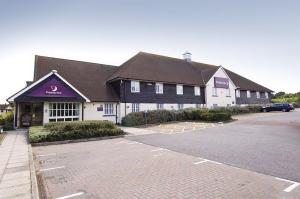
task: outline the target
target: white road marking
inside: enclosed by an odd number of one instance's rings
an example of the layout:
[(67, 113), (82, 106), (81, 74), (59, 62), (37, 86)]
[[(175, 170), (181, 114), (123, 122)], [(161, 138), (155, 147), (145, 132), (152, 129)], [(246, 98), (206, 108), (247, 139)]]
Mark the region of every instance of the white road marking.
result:
[(36, 157), (40, 157), (51, 156), (56, 156), (56, 153), (49, 153), (51, 154), (46, 154), (36, 155)]
[(162, 154), (161, 154), (156, 154), (152, 156), (157, 157), (162, 156)]
[(61, 167), (56, 167), (44, 169), (39, 170), (39, 172), (50, 171), (48, 170), (62, 169), (66, 167), (64, 166), (59, 166)]
[(284, 190), (285, 192), (289, 192), (296, 188), (296, 187), (300, 185), (300, 183), (293, 181), (277, 177), (276, 178), (276, 179), (287, 182), (292, 183), (292, 185), (291, 185), (285, 189)]
[(296, 188), (296, 187), (300, 185), (300, 183), (295, 183), (285, 189), (284, 190), (285, 192), (289, 192)]
[(127, 142), (126, 144), (132, 145), (133, 144), (142, 144), (138, 142)]
[(207, 162), (210, 162), (208, 160), (204, 160), (202, 161), (196, 162), (194, 163), (195, 165)]
[(151, 152), (164, 151), (170, 151), (168, 149), (160, 148), (156, 149), (151, 150)]
[(61, 197), (55, 199), (65, 199), (75, 197), (81, 195), (85, 194), (83, 193), (85, 192), (80, 192), (73, 194)]

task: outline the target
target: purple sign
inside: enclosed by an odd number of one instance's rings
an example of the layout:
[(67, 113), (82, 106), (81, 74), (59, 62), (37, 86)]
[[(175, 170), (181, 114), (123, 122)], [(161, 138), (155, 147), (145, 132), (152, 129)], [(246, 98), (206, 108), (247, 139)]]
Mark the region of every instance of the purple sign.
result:
[(229, 87), (229, 79), (227, 78), (218, 77), (214, 77), (214, 84), (215, 88), (223, 88), (228, 89)]
[(68, 88), (61, 82), (54, 78), (53, 78), (41, 85), (39, 85), (35, 88), (29, 94), (29, 96), (36, 97), (76, 97), (74, 91)]

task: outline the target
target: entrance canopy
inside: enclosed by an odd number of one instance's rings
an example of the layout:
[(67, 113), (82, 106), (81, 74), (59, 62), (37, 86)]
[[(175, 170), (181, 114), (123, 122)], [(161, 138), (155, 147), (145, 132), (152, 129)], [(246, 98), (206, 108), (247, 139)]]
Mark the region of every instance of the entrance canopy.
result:
[(70, 84), (62, 77), (55, 71), (53, 71), (48, 74), (39, 80), (35, 82), (29, 86), (23, 89), (14, 95), (7, 99), (8, 102), (33, 102), (54, 101), (62, 101), (85, 102), (89, 102), (90, 100), (74, 87)]

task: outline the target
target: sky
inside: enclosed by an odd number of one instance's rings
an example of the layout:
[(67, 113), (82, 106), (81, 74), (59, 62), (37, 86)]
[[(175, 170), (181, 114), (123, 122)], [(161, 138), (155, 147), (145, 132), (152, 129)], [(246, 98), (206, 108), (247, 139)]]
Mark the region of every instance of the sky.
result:
[(73, 0), (25, 0), (0, 0), (0, 103), (4, 103), (7, 98), (25, 86), (25, 81), (33, 80), (34, 55), (40, 55), (85, 61), (119, 66), (140, 51), (180, 58), (185, 51), (191, 52), (193, 61), (211, 64), (220, 65), (263, 85), (275, 91), (296, 92), (300, 91), (300, 36), (300, 1), (258, 0), (227, 0), (205, 1), (197, 0), (193, 1), (171, 0), (117, 0), (113, 1)]

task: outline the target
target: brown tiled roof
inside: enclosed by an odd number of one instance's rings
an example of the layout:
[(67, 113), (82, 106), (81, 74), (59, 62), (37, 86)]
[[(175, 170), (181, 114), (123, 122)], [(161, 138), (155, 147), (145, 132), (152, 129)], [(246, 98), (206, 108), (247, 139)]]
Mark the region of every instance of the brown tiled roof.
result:
[(225, 71), (229, 77), (234, 83), (234, 84), (242, 90), (260, 91), (265, 92), (273, 92), (272, 90), (265, 87), (246, 78), (233, 72), (229, 70), (224, 68), (225, 70)]
[(110, 81), (117, 79), (129, 79), (149, 81), (153, 81), (171, 83), (178, 83), (190, 85), (196, 85), (205, 86), (203, 80), (195, 68), (191, 67), (191, 63), (190, 63), (181, 59), (179, 59), (141, 52), (136, 55), (120, 66), (116, 73), (111, 76)]
[(57, 70), (58, 74), (64, 78), (84, 95), (92, 101), (98, 102), (107, 101), (119, 101), (119, 98), (110, 85), (106, 83), (107, 79), (114, 73), (115, 73), (118, 68), (114, 66), (92, 63), (64, 59), (47, 57), (43, 56), (36, 56), (35, 58), (34, 81), (36, 81), (44, 76), (53, 70)]
[[(84, 95), (92, 101), (119, 101), (119, 99), (109, 82), (119, 79), (128, 79), (149, 81), (162, 82), (168, 83), (205, 86), (209, 80), (220, 67), (218, 66), (194, 62), (190, 62), (180, 59), (147, 53), (140, 52), (119, 67), (107, 65), (86, 62), (40, 56), (36, 56), (35, 60), (34, 81), (36, 81), (44, 76), (53, 70), (57, 70), (58, 74), (64, 78)], [(273, 91), (252, 81), (224, 68), (225, 71), (236, 86), (237, 86), (242, 90), (266, 91), (271, 92)]]
[[(196, 85), (205, 86), (206, 84), (220, 67), (218, 66), (195, 62), (188, 62), (184, 60), (165, 56), (158, 55), (142, 52), (141, 52), (136, 55), (120, 66), (118, 70), (108, 79), (111, 81), (118, 79), (130, 79), (152, 81), (172, 83), (179, 83), (191, 85)], [(236, 86), (240, 87), (240, 89), (245, 90), (266, 91), (271, 92), (273, 91), (248, 79), (241, 76), (229, 70), (224, 68), (224, 69), (230, 78)]]

